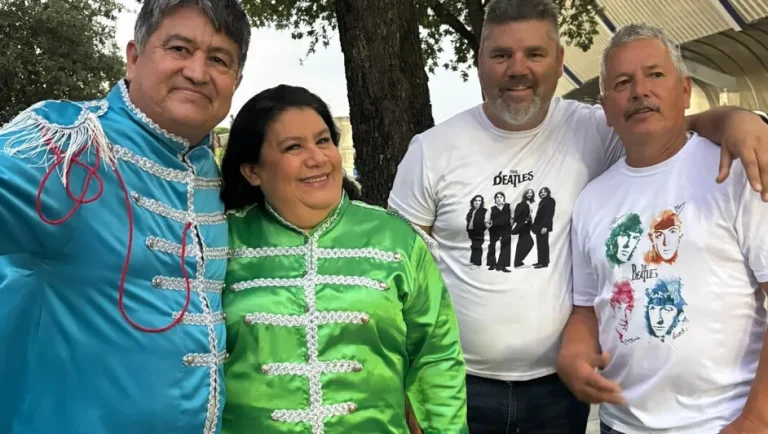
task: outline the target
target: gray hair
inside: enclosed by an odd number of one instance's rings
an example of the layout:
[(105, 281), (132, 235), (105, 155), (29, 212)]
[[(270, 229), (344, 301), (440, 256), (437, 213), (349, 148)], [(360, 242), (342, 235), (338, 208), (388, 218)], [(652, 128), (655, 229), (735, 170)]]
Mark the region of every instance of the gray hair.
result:
[(144, 49), (146, 43), (172, 9), (176, 7), (185, 6), (196, 7), (208, 17), (216, 31), (222, 32), (239, 47), (238, 60), (238, 71), (241, 75), (246, 60), (251, 33), (250, 21), (237, 0), (145, 0), (139, 13), (134, 30), (134, 38), (140, 52)]
[(559, 44), (559, 7), (555, 0), (492, 0), (486, 7), (485, 19), (482, 30), (480, 46), (482, 46), (487, 38), (488, 31), (490, 26), (522, 21), (538, 20), (547, 21), (552, 24), (554, 31), (553, 37)]
[(619, 29), (612, 38), (603, 53), (601, 71), (599, 83), (600, 91), (601, 95), (605, 93), (606, 67), (606, 60), (611, 51), (621, 46), (637, 40), (643, 40), (654, 39), (660, 41), (666, 48), (681, 78), (689, 77), (689, 73), (683, 59), (679, 46), (660, 28), (644, 24), (630, 24)]

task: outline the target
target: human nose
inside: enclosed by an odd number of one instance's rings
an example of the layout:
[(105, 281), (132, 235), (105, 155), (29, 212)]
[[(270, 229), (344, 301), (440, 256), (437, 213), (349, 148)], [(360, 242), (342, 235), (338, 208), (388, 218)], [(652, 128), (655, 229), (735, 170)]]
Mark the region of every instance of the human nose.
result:
[(515, 54), (517, 55), (510, 56), (506, 64), (506, 73), (508, 77), (528, 75), (528, 63), (526, 58), (519, 54)]
[(201, 52), (198, 52), (188, 58), (185, 65), (182, 73), (184, 77), (194, 83), (203, 83), (207, 82), (208, 75), (207, 62), (205, 54)]
[(321, 167), (328, 162), (328, 156), (317, 146), (311, 146), (309, 149), (309, 153), (304, 163), (309, 167)]

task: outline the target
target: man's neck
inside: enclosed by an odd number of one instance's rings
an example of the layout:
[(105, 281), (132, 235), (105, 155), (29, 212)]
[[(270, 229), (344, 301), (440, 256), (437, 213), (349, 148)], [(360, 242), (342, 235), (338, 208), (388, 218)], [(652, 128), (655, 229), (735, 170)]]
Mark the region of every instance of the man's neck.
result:
[(193, 132), (186, 129), (179, 125), (168, 125), (168, 123), (150, 116), (151, 111), (150, 111), (143, 107), (142, 101), (138, 101), (131, 93), (130, 81), (125, 80), (124, 82), (128, 92), (128, 98), (133, 106), (161, 128), (169, 133), (185, 139), (189, 142), (191, 147), (194, 147), (201, 143), (211, 132), (203, 133), (197, 131)]
[(493, 108), (489, 107), (489, 102), (487, 99), (483, 104), (483, 110), (487, 118), (488, 118), (492, 125), (499, 129), (511, 132), (521, 132), (534, 129), (543, 123), (549, 110), (549, 103), (543, 106), (541, 110), (529, 121), (523, 124), (516, 125), (508, 123), (497, 114)]
[(631, 167), (638, 168), (649, 167), (663, 162), (671, 158), (679, 152), (685, 145), (688, 139), (687, 133), (684, 127), (655, 135), (641, 136), (636, 136), (631, 140), (623, 140), (626, 148), (626, 164)]

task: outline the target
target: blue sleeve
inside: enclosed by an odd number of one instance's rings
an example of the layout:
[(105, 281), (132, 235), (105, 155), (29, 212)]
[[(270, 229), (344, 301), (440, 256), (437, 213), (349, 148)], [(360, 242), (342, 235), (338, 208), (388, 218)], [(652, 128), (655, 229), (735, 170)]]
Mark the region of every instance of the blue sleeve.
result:
[(59, 220), (66, 215), (74, 204), (68, 197), (62, 184), (60, 171), (54, 171), (49, 177), (40, 195), (40, 213), (38, 213), (37, 201), (38, 193), (48, 169), (45, 163), (51, 157), (45, 149), (41, 149), (28, 155), (11, 155), (7, 144), (15, 139), (13, 135), (3, 135), (0, 131), (0, 232), (0, 256), (24, 253), (30, 254), (50, 252), (54, 249), (60, 248), (72, 234), (70, 221), (59, 224), (45, 223), (40, 214), (51, 220)]

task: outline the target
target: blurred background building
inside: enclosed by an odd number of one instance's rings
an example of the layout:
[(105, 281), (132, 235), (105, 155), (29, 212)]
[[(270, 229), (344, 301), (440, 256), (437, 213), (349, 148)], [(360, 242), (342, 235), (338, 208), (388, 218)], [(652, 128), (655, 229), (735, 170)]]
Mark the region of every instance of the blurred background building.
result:
[(586, 52), (574, 47), (566, 47), (565, 73), (558, 86), (557, 95), (590, 103), (596, 103), (599, 92), (598, 76), (600, 72), (602, 53), (614, 32), (624, 25), (641, 22), (662, 27), (681, 47), (681, 51), (694, 83), (690, 114), (721, 105), (736, 105), (755, 111), (765, 111), (768, 104), (768, 17), (768, 0), (648, 0), (644, 1), (618, 0), (599, 0), (605, 11), (600, 18), (599, 32), (590, 50)]

